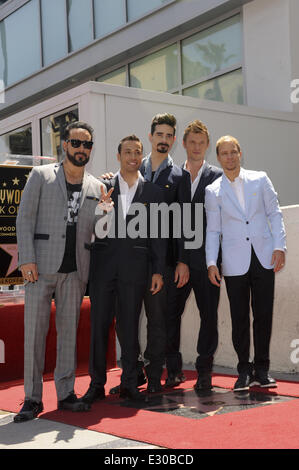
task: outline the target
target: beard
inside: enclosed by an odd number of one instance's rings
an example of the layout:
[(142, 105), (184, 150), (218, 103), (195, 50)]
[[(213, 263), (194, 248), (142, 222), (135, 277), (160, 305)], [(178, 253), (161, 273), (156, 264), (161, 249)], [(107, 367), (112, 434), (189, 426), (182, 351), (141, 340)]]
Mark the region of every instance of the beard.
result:
[(159, 143), (157, 146), (157, 152), (162, 153), (168, 153), (169, 147), (169, 146), (170, 145), (166, 144)]
[[(74, 155), (72, 155), (67, 151), (66, 153), (67, 157), (69, 160), (74, 166), (81, 167), (85, 166), (88, 162), (90, 157), (88, 157), (85, 153), (79, 152), (74, 153)], [(75, 157), (79, 154), (82, 156), (77, 161)]]

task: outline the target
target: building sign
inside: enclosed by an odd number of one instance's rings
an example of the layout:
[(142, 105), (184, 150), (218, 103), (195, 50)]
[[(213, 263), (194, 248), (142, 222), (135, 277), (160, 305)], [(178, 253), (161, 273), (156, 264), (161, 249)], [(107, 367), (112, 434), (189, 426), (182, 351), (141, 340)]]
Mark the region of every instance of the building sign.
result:
[(18, 256), (16, 232), (16, 219), (23, 190), (29, 176), (32, 167), (27, 166), (5, 165), (1, 165), (0, 168), (0, 285), (6, 285), (23, 284), (23, 279), (21, 273), (17, 268), (18, 262)]

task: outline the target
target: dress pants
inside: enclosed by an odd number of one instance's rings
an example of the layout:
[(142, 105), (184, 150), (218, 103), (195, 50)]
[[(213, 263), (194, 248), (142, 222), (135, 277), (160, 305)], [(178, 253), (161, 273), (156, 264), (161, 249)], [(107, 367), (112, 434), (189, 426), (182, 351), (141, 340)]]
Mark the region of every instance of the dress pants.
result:
[[(139, 320), (146, 284), (140, 284), (114, 279), (109, 281), (103, 280), (95, 282), (90, 280), (89, 290), (91, 303), (91, 333), (90, 356), (89, 371), (93, 385), (104, 386), (106, 382), (106, 357), (109, 333), (109, 329), (114, 315), (118, 326), (120, 344), (121, 348), (122, 368), (121, 385), (126, 388), (137, 388), (137, 362), (139, 350), (138, 336), (139, 324)], [(117, 301), (117, 310), (114, 312), (115, 300)]]
[(268, 371), (270, 362), (269, 357), (270, 342), (272, 326), (275, 275), (273, 269), (265, 269), (260, 263), (252, 247), (251, 263), (247, 273), (240, 276), (225, 276), (226, 287), (230, 305), (232, 324), (232, 339), (234, 348), (238, 356), (238, 372), (251, 372), (253, 367), (249, 361), (250, 351), (250, 293), (253, 318), (254, 365), (254, 370), (263, 370)]
[(168, 301), (169, 289), (174, 280), (175, 271), (173, 267), (167, 266), (163, 274), (164, 285), (160, 292), (154, 295), (150, 292), (151, 280), (151, 276), (149, 276), (149, 280), (144, 299), (144, 303), (147, 320), (147, 345), (144, 353), (144, 357), (149, 363), (146, 367), (146, 372), (149, 380), (160, 380), (165, 362), (166, 346), (166, 316)]
[(182, 371), (182, 356), (179, 350), (180, 346), (181, 317), (184, 311), (186, 302), (193, 288), (201, 319), (197, 345), (197, 353), (196, 368), (199, 375), (212, 372), (214, 354), (217, 348), (218, 343), (217, 312), (219, 300), (220, 289), (209, 282), (207, 269), (198, 270), (190, 268), (190, 277), (188, 283), (181, 288), (177, 288), (173, 281), (169, 291), (166, 322), (167, 338), (166, 363), (168, 374), (176, 375)]
[(54, 377), (58, 400), (63, 400), (74, 391), (76, 360), (76, 351), (77, 329), (80, 313), (80, 308), (87, 285), (79, 279), (76, 271), (68, 274), (59, 273), (50, 275), (40, 274), (37, 282), (27, 284), (25, 288), (25, 300), (24, 319), (25, 327), (24, 350), (24, 378), (25, 398), (40, 402), (42, 398), (42, 381), (45, 359), (46, 338), (48, 333), (52, 298), (55, 293), (56, 314), (55, 321), (57, 333), (57, 353)]

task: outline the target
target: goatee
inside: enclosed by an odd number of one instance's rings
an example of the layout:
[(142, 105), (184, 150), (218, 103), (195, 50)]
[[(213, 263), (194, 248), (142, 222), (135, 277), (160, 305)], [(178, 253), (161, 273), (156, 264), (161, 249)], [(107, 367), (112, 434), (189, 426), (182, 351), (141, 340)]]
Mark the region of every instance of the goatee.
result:
[[(67, 157), (69, 160), (74, 166), (81, 167), (85, 166), (88, 162), (89, 160), (89, 158), (86, 154), (81, 152), (77, 152), (73, 155), (72, 155), (68, 152), (66, 152)], [(77, 161), (75, 157), (79, 154), (85, 156), (85, 159), (83, 156), (78, 160)]]
[(166, 144), (158, 144), (157, 147), (157, 151), (160, 153), (168, 153), (169, 146)]

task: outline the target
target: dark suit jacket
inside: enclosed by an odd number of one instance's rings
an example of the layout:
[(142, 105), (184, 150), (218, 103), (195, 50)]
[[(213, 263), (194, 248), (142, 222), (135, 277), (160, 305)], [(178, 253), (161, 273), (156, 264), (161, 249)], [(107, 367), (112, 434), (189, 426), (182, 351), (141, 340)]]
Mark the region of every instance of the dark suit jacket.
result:
[[(117, 176), (112, 179), (103, 181), (106, 186), (108, 191), (111, 187), (115, 187), (111, 197), (114, 203), (115, 215), (115, 237), (111, 238), (109, 235), (102, 239), (96, 238), (91, 250), (91, 266), (90, 279), (105, 280), (118, 279), (127, 282), (132, 282), (142, 284), (147, 282), (149, 267), (151, 267), (152, 274), (158, 273), (162, 274), (164, 270), (166, 250), (166, 242), (160, 238), (150, 238), (150, 203), (163, 203), (163, 195), (160, 189), (155, 185), (149, 182), (139, 180), (137, 189), (134, 197), (132, 203), (142, 203), (146, 209), (147, 219), (147, 236), (143, 238), (139, 237), (134, 239), (129, 237), (126, 233), (125, 239), (118, 236), (119, 221), (119, 217), (123, 217), (119, 199), (120, 191), (118, 178)], [(126, 218), (125, 225), (127, 227), (131, 220), (136, 217), (137, 213), (133, 215), (128, 214)]]
[[(191, 199), (191, 180), (189, 172), (183, 170), (184, 173), (182, 178), (178, 187), (178, 200), (181, 204), (186, 203), (191, 203), (191, 217), (192, 231), (195, 227), (195, 203), (202, 203), (204, 206), (205, 198), (205, 188), (222, 175), (222, 169), (205, 162), (203, 168), (201, 177), (198, 185), (192, 200)], [(205, 245), (206, 233), (206, 214), (203, 206), (203, 221), (202, 219), (203, 241), (202, 246), (198, 249), (185, 249), (184, 244), (185, 241), (183, 237), (177, 240), (178, 252), (178, 260), (183, 262), (193, 269), (206, 269)], [(218, 265), (220, 261), (220, 256), (219, 254)]]
[[(178, 201), (178, 187), (185, 171), (177, 165), (173, 164), (162, 170), (154, 184), (159, 187), (160, 187), (163, 192), (163, 197), (165, 202), (169, 205), (173, 203)], [(176, 264), (178, 254), (177, 253), (177, 241), (173, 239), (172, 229), (173, 223), (172, 218), (172, 214), (170, 214), (170, 218), (169, 225), (170, 229), (169, 234), (169, 239), (167, 245), (166, 264), (169, 266), (175, 266)], [(145, 166), (141, 165), (140, 171), (144, 176), (144, 167)]]

